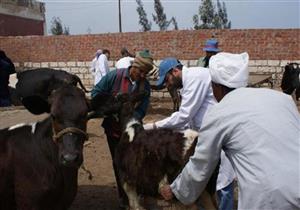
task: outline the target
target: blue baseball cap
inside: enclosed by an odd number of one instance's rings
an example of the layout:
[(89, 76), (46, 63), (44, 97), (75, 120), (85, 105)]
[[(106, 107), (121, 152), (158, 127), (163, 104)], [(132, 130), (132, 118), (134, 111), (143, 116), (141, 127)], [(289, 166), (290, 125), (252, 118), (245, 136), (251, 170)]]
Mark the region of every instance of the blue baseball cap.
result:
[(221, 50), (219, 49), (218, 48), (218, 41), (215, 39), (208, 39), (205, 44), (205, 45), (203, 49), (203, 51), (212, 52), (218, 52)]
[(157, 82), (157, 86), (162, 86), (163, 84), (167, 73), (173, 69), (175, 67), (179, 65), (181, 65), (180, 61), (173, 57), (171, 57), (163, 59), (159, 66), (159, 80)]

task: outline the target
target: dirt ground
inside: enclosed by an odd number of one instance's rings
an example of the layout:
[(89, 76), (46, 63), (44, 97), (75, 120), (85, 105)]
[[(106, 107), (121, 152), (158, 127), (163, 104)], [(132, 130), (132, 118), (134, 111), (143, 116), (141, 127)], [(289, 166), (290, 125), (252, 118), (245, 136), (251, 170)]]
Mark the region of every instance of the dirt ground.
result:
[[(105, 137), (102, 127), (100, 127), (101, 119), (89, 120), (88, 127), (88, 132), (90, 137), (88, 145), (84, 149), (84, 162), (86, 167), (92, 172), (93, 177), (92, 181), (88, 179), (88, 175), (81, 169), (79, 171), (79, 187), (77, 196), (70, 210), (118, 210), (117, 193), (116, 186), (113, 172), (111, 159)], [(18, 107), (18, 109), (12, 108), (0, 109), (0, 128), (8, 127), (20, 123), (28, 123), (43, 119), (47, 116), (46, 114), (38, 116), (32, 115), (22, 107)], [(171, 114), (172, 108), (172, 104), (170, 99), (163, 99), (151, 98), (151, 106), (147, 115), (144, 121), (148, 122), (161, 119)], [(183, 209), (181, 208), (172, 208), (173, 204), (169, 204), (161, 201), (160, 206), (165, 206), (167, 207), (162, 209)], [(300, 107), (300, 103), (298, 103), (298, 110)]]

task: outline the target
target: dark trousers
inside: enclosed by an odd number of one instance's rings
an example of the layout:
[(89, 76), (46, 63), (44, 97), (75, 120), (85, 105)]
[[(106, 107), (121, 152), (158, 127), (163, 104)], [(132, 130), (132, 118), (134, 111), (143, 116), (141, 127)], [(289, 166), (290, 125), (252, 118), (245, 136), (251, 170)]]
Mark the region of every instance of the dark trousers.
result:
[(107, 133), (106, 133), (108, 145), (109, 145), (109, 149), (111, 154), (113, 165), (114, 172), (116, 180), (118, 191), (120, 202), (121, 202), (120, 205), (127, 205), (128, 207), (128, 198), (124, 190), (120, 181), (119, 175), (118, 174), (118, 170), (116, 166), (115, 159), (115, 151), (118, 144), (120, 140), (120, 138), (117, 138), (113, 136), (107, 135)]

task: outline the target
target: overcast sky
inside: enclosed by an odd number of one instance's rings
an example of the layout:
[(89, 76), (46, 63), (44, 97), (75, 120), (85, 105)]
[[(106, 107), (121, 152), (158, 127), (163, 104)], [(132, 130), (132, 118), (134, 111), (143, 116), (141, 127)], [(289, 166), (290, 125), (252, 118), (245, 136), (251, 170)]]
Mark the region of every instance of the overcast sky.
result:
[[(48, 33), (51, 25), (51, 21), (54, 16), (60, 17), (64, 25), (68, 26), (71, 34), (87, 34), (89, 30), (93, 34), (118, 32), (118, 0), (40, 0), (46, 3), (46, 18)], [(226, 4), (228, 17), (232, 24), (232, 29), (276, 28), (300, 28), (300, 0), (223, 0)], [(193, 23), (192, 19), (193, 15), (198, 13), (198, 10), (201, 0), (161, 0), (163, 7), (168, 19), (174, 15), (178, 23), (179, 29), (189, 29), (193, 28)], [(123, 32), (135, 32), (140, 31), (141, 27), (138, 23), (139, 18), (136, 10), (137, 5), (135, 0), (121, 0), (122, 24)], [(152, 23), (152, 30), (159, 30), (152, 18), (154, 11), (154, 0), (142, 0), (148, 18)]]

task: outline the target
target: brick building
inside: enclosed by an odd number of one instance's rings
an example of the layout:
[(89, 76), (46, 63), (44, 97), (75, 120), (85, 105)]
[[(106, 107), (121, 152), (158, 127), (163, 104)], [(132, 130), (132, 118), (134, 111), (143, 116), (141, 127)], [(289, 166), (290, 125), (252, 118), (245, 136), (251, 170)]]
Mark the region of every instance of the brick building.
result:
[(46, 34), (45, 10), (45, 6), (44, 3), (38, 2), (34, 0), (0, 0), (0, 36), (15, 36), (38, 35), (42, 35)]

